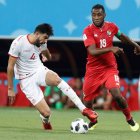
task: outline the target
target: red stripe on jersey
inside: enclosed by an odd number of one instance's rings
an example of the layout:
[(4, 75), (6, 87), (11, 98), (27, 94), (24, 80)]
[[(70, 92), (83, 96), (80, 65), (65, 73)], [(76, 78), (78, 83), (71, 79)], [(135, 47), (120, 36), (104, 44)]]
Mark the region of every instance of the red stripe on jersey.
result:
[(18, 41), (24, 36), (20, 36), (17, 40)]
[(30, 44), (34, 44), (29, 40), (29, 33), (27, 36), (27, 40), (28, 40)]

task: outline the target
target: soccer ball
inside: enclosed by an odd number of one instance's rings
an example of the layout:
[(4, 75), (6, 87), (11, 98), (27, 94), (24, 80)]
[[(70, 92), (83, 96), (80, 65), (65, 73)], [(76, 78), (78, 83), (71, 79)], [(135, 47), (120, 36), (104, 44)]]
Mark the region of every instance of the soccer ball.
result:
[(72, 133), (76, 133), (83, 134), (88, 132), (88, 123), (83, 120), (82, 118), (79, 118), (77, 119), (73, 121), (72, 120), (71, 127), (72, 128), (70, 128)]

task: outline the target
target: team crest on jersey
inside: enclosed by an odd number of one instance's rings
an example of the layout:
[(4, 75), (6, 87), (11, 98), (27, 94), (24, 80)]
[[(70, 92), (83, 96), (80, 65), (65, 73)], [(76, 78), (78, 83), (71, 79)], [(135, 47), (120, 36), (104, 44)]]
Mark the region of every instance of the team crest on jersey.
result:
[(108, 37), (109, 36), (111, 35), (111, 31), (109, 29), (107, 32)]

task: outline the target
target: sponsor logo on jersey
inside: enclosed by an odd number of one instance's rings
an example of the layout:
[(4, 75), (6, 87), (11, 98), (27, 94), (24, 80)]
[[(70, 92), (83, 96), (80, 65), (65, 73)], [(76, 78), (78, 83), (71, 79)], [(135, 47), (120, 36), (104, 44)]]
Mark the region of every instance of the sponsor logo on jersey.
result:
[(96, 34), (94, 34), (94, 37), (98, 37), (98, 35)]

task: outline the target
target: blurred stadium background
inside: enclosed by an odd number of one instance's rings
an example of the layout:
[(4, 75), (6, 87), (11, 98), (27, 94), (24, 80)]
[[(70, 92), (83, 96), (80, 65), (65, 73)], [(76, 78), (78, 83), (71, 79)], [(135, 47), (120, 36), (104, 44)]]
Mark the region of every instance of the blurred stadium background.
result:
[[(46, 22), (51, 24), (54, 29), (54, 36), (49, 40), (48, 45), (53, 57), (52, 61), (45, 63), (46, 66), (58, 73), (58, 74), (72, 85), (73, 84), (72, 79), (76, 77), (83, 78), (85, 70), (86, 56), (86, 50), (84, 47), (82, 40), (82, 32), (85, 26), (91, 23), (90, 11), (92, 6), (97, 3), (103, 4), (105, 7), (107, 15), (106, 20), (114, 22), (118, 25), (121, 31), (130, 37), (137, 42), (140, 43), (140, 0), (130, 0), (128, 1), (122, 0), (68, 0), (70, 1), (63, 0), (0, 0), (0, 15), (1, 19), (0, 24), (0, 106), (7, 106), (7, 82), (6, 71), (8, 59), (8, 52), (10, 45), (14, 38), (21, 34), (25, 34), (32, 33), (36, 25)], [(132, 111), (136, 111), (140, 110), (140, 84), (139, 80), (140, 68), (140, 56), (135, 56), (133, 53), (133, 48), (127, 45), (122, 44), (114, 37), (114, 45), (119, 46), (124, 48), (125, 54), (118, 58), (117, 59), (120, 73), (121, 81), (121, 91), (124, 96), (127, 100), (129, 104)], [(17, 94), (17, 99), (14, 106), (26, 107), (31, 106), (30, 104), (21, 91), (19, 87), (18, 81), (14, 79), (14, 84), (15, 90)], [(52, 103), (56, 99), (60, 101), (59, 98), (53, 95), (51, 98)], [(47, 97), (49, 90), (42, 87)], [(61, 105), (57, 104), (51, 106), (59, 109)], [(55, 89), (54, 92), (58, 92)], [(54, 99), (52, 102), (52, 97)]]

